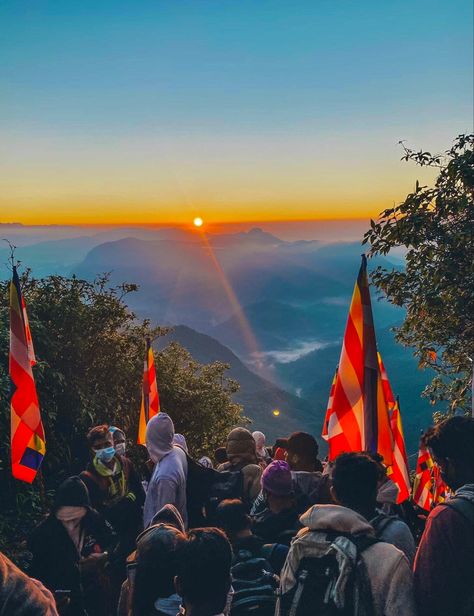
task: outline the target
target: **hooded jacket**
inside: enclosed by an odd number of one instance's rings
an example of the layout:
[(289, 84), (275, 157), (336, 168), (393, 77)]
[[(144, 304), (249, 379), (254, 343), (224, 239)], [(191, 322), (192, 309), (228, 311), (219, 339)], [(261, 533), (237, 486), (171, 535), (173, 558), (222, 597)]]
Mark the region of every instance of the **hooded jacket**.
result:
[[(85, 580), (80, 571), (79, 560), (92, 554), (111, 550), (115, 544), (115, 537), (110, 526), (101, 515), (91, 508), (87, 491), (82, 481), (75, 476), (63, 482), (58, 488), (52, 513), (33, 530), (28, 539), (28, 547), (32, 554), (31, 573), (52, 591), (60, 589), (70, 591), (71, 604), (68, 615), (83, 615), (85, 606), (90, 607), (90, 599), (95, 602), (94, 592), (83, 594)], [(64, 525), (58, 520), (55, 514), (58, 509), (65, 506), (82, 506), (88, 509), (81, 521), (81, 530), (82, 538), (80, 554)], [(86, 586), (92, 587), (95, 580), (87, 580)]]
[[(412, 575), (408, 562), (402, 552), (393, 546), (379, 541), (366, 549), (360, 557), (365, 565), (372, 594), (375, 616), (415, 616)], [(366, 519), (352, 510), (336, 505), (315, 505), (299, 518), (304, 527), (292, 542), (286, 562), (281, 573), (281, 591), (286, 594), (296, 583), (296, 574), (300, 560), (305, 556), (322, 556), (328, 549), (330, 545), (326, 538), (326, 532), (336, 532), (374, 536), (374, 531)]]
[(182, 517), (186, 527), (187, 525), (186, 492), (187, 464), (186, 454), (182, 448), (173, 444), (175, 434), (172, 420), (166, 413), (160, 412), (149, 421), (146, 430), (146, 444), (151, 460), (156, 464), (148, 486), (144, 508), (144, 524), (145, 528), (150, 524), (155, 514), (167, 504), (174, 505)]

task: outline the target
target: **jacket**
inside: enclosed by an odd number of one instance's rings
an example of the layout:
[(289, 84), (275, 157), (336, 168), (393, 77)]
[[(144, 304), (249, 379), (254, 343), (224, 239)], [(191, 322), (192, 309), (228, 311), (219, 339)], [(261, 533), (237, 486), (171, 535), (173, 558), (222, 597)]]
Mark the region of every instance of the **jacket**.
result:
[[(281, 573), (280, 584), (281, 592), (286, 593), (296, 584), (296, 575), (299, 562), (305, 556), (321, 556), (326, 552), (330, 544), (326, 539), (326, 532), (338, 532), (359, 535), (374, 536), (374, 531), (365, 518), (350, 509), (336, 505), (315, 505), (300, 517), (300, 521), (304, 528), (300, 530), (291, 545), (286, 562)], [(386, 543), (378, 542), (366, 549), (361, 556), (366, 569), (372, 595), (375, 616), (415, 616), (412, 574), (406, 558), (400, 550)]]
[[(49, 589), (53, 592), (58, 589), (70, 591), (71, 608), (66, 614), (83, 615), (85, 607), (83, 592), (83, 580), (80, 572), (79, 563), (80, 557), (75, 546), (61, 522), (51, 514), (33, 530), (28, 539), (28, 548), (33, 553), (33, 558), (30, 571), (33, 576), (37, 578)], [(90, 509), (82, 521), (82, 527), (85, 536), (81, 556), (86, 557), (95, 552), (110, 551), (115, 545), (115, 536), (110, 526), (100, 514)]]
[[(451, 507), (448, 501), (434, 508), (429, 515), (415, 559), (414, 570), (415, 596), (417, 601), (419, 616), (445, 616), (452, 614), (458, 616), (471, 615), (474, 610), (474, 593), (473, 589), (474, 571), (474, 533), (473, 524), (462, 513)], [(472, 497), (471, 507), (474, 507), (474, 485), (470, 484)], [(458, 490), (456, 496), (462, 491)]]

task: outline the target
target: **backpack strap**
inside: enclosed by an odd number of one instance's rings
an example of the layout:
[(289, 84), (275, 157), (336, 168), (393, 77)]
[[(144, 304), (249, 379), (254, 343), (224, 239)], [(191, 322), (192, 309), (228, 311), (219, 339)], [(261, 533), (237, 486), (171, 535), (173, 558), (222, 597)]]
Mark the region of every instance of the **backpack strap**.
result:
[(474, 503), (470, 500), (461, 496), (456, 496), (444, 502), (443, 505), (452, 509), (453, 509), (463, 516), (471, 525), (474, 525)]
[(383, 532), (390, 524), (398, 519), (398, 516), (394, 516), (385, 514), (386, 513), (381, 512), (372, 519), (369, 522), (374, 529), (377, 537), (379, 538)]

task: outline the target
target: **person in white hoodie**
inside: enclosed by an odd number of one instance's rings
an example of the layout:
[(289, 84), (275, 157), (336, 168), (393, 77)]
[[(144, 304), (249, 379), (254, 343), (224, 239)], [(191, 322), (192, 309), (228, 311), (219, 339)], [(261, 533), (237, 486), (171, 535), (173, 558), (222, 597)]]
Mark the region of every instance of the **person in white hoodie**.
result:
[(175, 430), (172, 420), (166, 413), (160, 412), (148, 422), (146, 432), (146, 445), (149, 455), (155, 466), (148, 486), (144, 508), (144, 528), (148, 527), (156, 513), (167, 504), (174, 505), (182, 517), (186, 528), (187, 526), (186, 491), (187, 467), (187, 460), (185, 451), (179, 446), (174, 443)]

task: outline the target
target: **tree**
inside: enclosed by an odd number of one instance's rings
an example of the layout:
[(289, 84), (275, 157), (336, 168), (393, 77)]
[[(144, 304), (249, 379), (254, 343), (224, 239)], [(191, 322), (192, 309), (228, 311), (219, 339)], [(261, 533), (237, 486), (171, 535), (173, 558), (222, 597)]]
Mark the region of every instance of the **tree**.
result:
[(470, 383), (472, 375), (474, 355), (474, 135), (460, 135), (449, 150), (441, 156), (422, 151), (415, 152), (405, 147), (402, 160), (414, 162), (419, 165), (439, 168), (439, 174), (433, 187), (417, 185), (400, 205), (383, 211), (364, 236), (364, 243), (370, 242), (369, 255), (386, 254), (396, 247), (404, 246), (406, 250), (404, 270), (387, 270), (379, 266), (372, 274), (372, 281), (394, 305), (406, 307), (406, 317), (403, 324), (396, 330), (396, 339), (405, 345), (413, 347), (421, 368), (431, 367), (437, 374), (423, 393), (433, 402), (448, 401), (448, 414), (458, 410), (468, 411), (470, 407)]
[[(47, 444), (47, 452), (42, 468), (46, 490), (55, 488), (60, 480), (82, 469), (89, 456), (84, 436), (92, 426), (102, 422), (112, 423), (123, 428), (134, 443), (137, 435), (146, 337), (157, 338), (166, 333), (168, 329), (151, 327), (149, 321), (139, 322), (125, 304), (126, 295), (137, 290), (136, 285), (125, 284), (110, 289), (107, 276), (102, 276), (92, 283), (72, 277), (53, 276), (38, 280), (30, 278), (27, 271), (22, 277), (22, 287), (26, 302), (38, 362), (34, 370)], [(207, 365), (198, 364), (185, 349), (174, 342), (155, 355), (155, 359), (162, 410), (169, 412), (177, 429), (186, 435), (191, 452), (195, 455), (211, 451), (223, 443), (229, 430), (245, 421), (241, 414), (242, 407), (232, 401), (232, 394), (238, 390), (238, 383), (226, 377), (227, 365), (218, 362)], [(8, 283), (1, 283), (0, 288), (0, 487), (2, 506), (25, 521), (30, 513), (37, 521), (41, 503), (37, 500), (44, 483), (36, 480), (32, 488), (11, 478), (9, 454), (10, 425), (8, 359), (9, 306)], [(144, 449), (136, 444), (131, 454), (138, 458)]]

